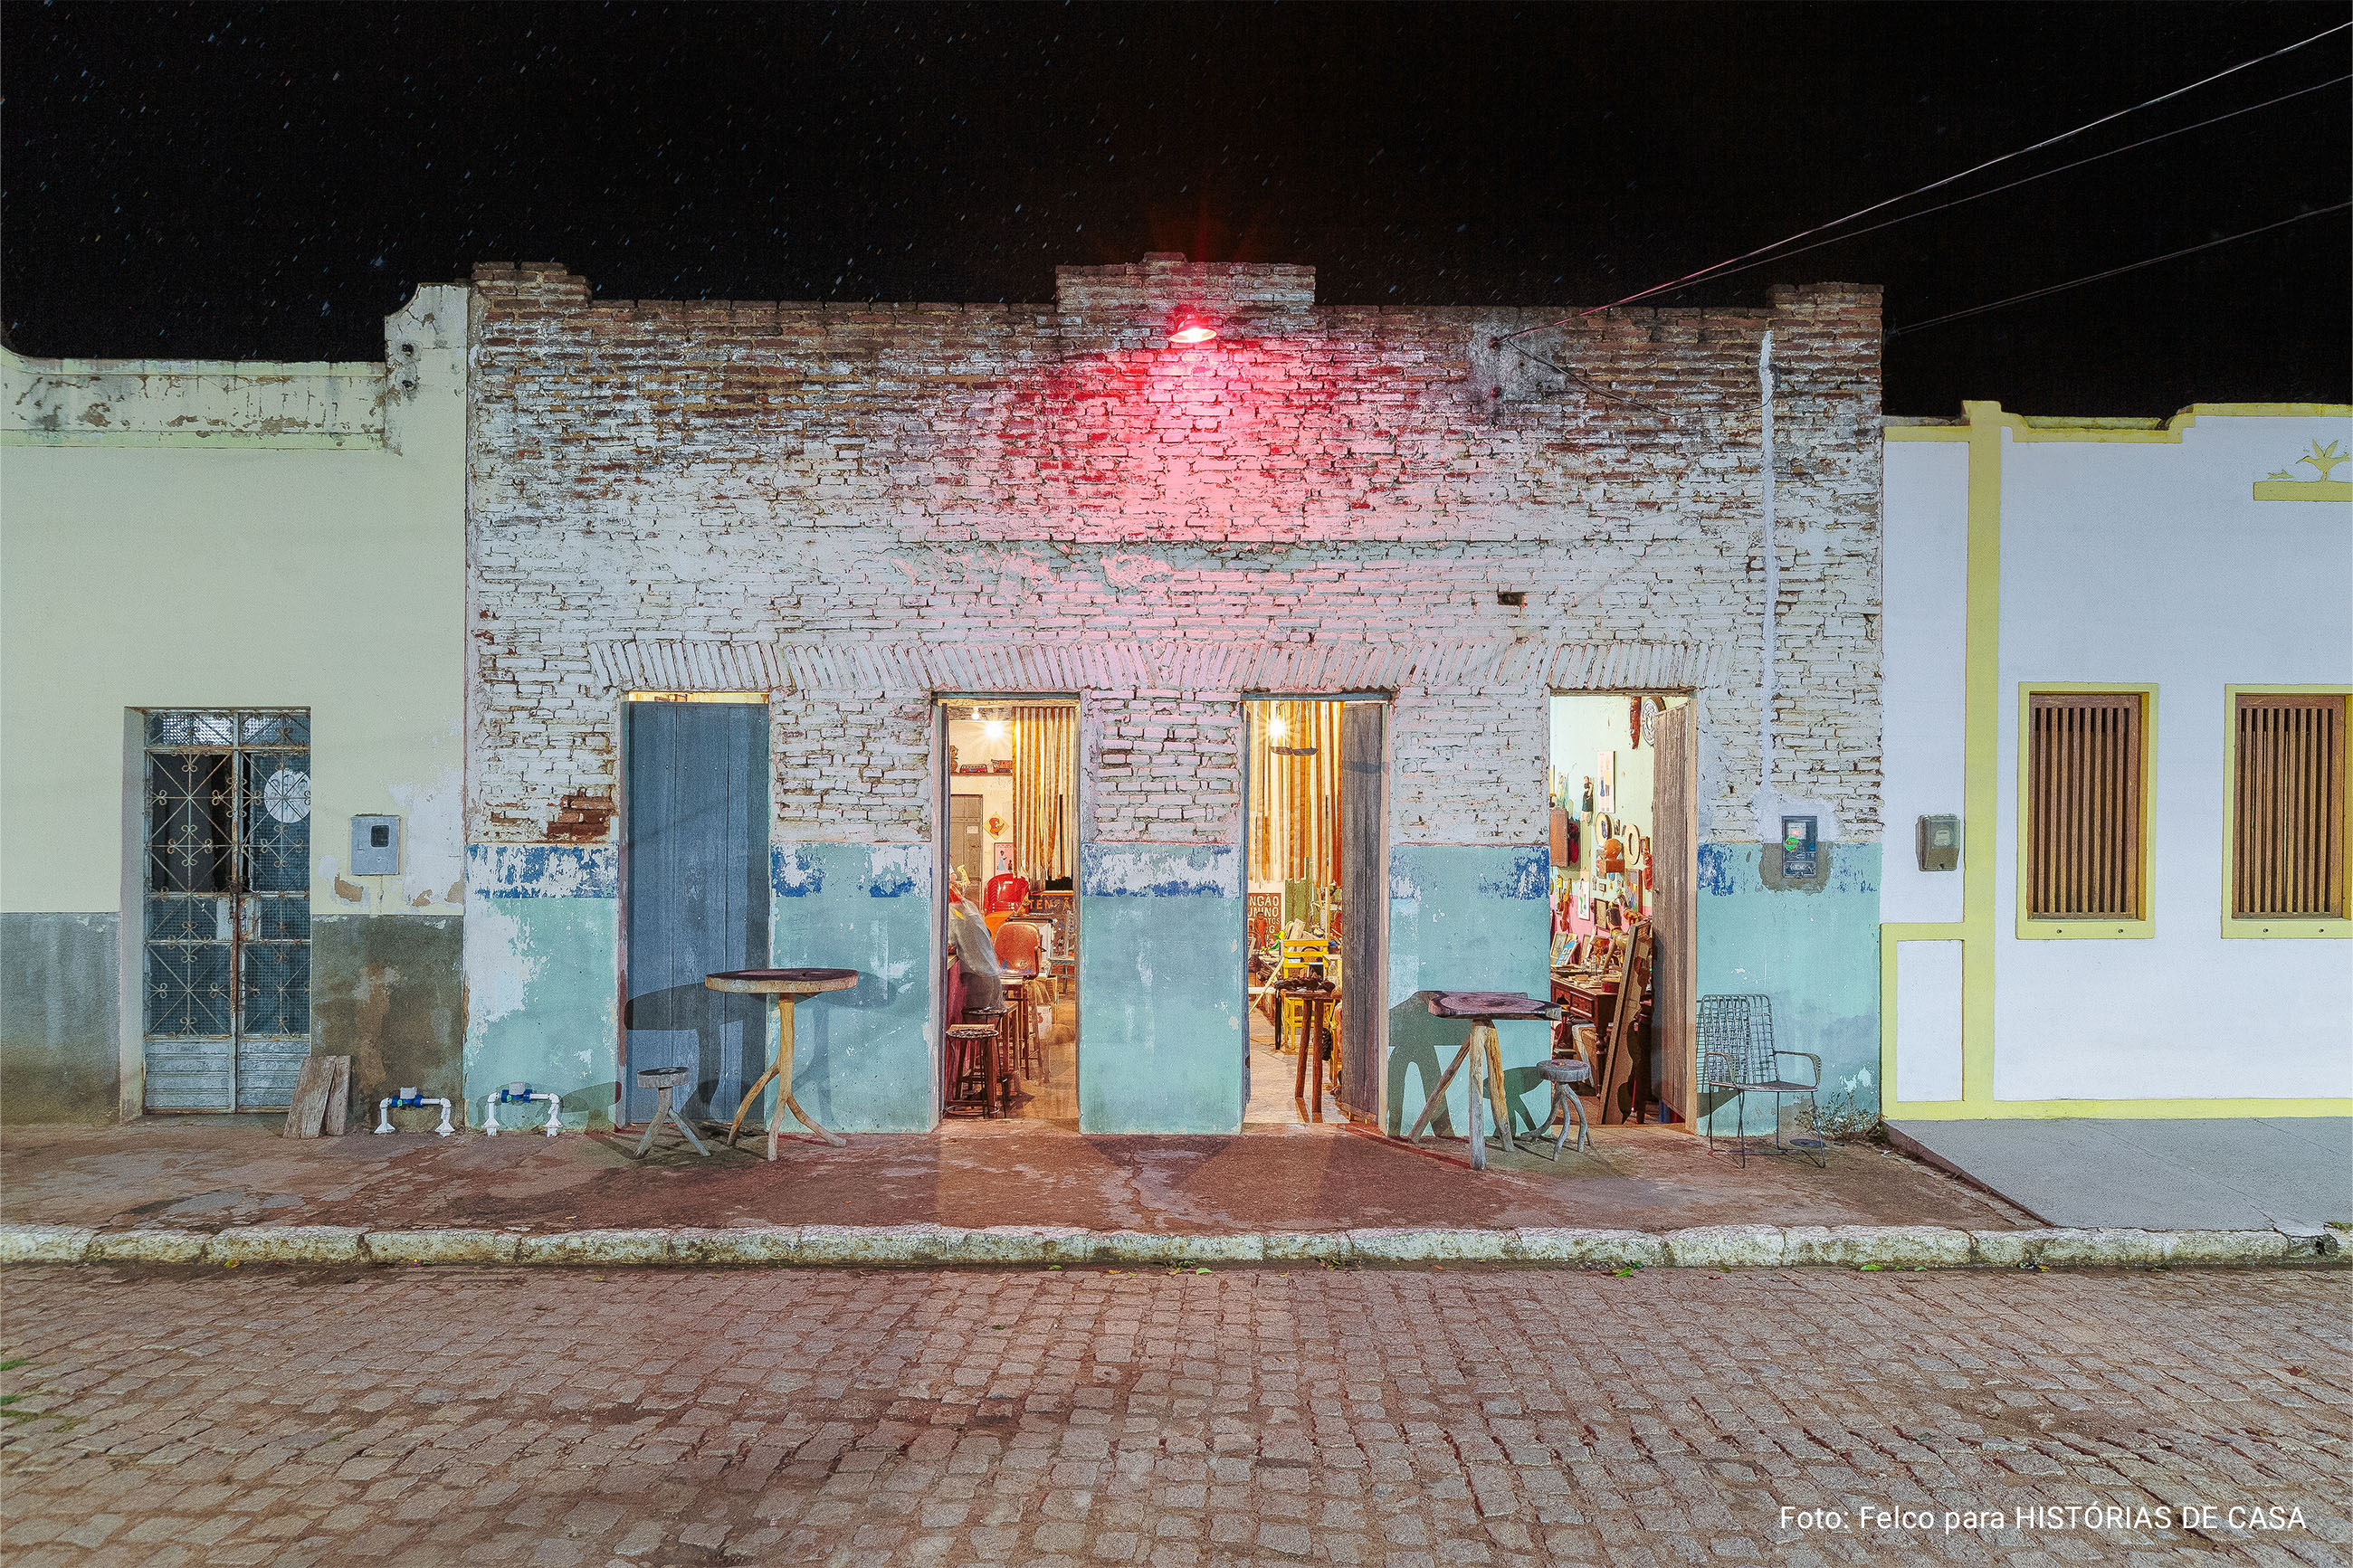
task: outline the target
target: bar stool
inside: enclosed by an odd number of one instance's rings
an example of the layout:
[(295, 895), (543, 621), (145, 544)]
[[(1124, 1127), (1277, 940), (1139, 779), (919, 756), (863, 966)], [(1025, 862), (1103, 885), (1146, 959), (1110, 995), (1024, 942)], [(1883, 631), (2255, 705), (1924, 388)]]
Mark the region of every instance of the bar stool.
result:
[[(1279, 981), (1272, 989), (1285, 1001), (1280, 1014), (1286, 1035), (1293, 1014), (1292, 1005), (1296, 1003), (1301, 1037), (1296, 1074), (1295, 1098), (1304, 1102), (1313, 1098), (1312, 1114), (1320, 1120), (1326, 1068), (1330, 1058), (1330, 1025), (1337, 1010), (1337, 987), (1328, 981), (1312, 976)], [(1279, 1036), (1278, 1049), (1284, 1043)]]
[(670, 1121), (701, 1156), (708, 1157), (710, 1152), (702, 1144), (692, 1130), (680, 1114), (673, 1101), (673, 1091), (689, 1081), (692, 1075), (691, 1068), (638, 1068), (635, 1077), (639, 1089), (654, 1089), (657, 1092), (656, 1107), (643, 1137), (634, 1152), (634, 1157), (641, 1158), (647, 1154), (665, 1118)]
[(965, 1023), (948, 1026), (946, 1030), (950, 1059), (948, 1100), (944, 1109), (949, 1114), (977, 1114), (985, 1118), (990, 1115), (999, 1035), (996, 1026), (988, 1023)]

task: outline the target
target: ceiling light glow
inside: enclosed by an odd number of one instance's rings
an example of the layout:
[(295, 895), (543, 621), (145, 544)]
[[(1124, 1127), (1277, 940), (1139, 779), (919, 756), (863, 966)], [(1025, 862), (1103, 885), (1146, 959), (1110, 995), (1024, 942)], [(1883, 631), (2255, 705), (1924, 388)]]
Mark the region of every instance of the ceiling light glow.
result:
[(1214, 340), (1219, 335), (1215, 328), (1196, 321), (1186, 321), (1169, 334), (1169, 342), (1176, 345), (1193, 346)]

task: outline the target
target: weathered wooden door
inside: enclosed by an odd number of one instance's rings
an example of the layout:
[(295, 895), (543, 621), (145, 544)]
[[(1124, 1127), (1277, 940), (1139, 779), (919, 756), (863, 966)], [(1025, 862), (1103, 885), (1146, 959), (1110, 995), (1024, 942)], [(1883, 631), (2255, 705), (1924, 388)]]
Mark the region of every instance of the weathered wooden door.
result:
[(626, 706), (626, 1012), (625, 1120), (641, 1123), (654, 1113), (655, 1091), (636, 1087), (637, 1069), (684, 1066), (694, 1070), (683, 1113), (715, 1120), (732, 1118), (745, 1087), (766, 1061), (765, 998), (711, 992), (702, 983), (708, 973), (769, 965), (768, 729), (765, 700), (739, 701), (636, 700)]
[(1683, 701), (1659, 715), (1653, 779), (1653, 1003), (1652, 1044), (1659, 1099), (1690, 1127), (1694, 1119), (1695, 916), (1696, 857), (1694, 752), (1694, 701)]
[(1345, 706), (1342, 718), (1341, 822), (1343, 898), (1342, 969), (1341, 1107), (1354, 1119), (1378, 1121), (1381, 1076), (1381, 1030), (1387, 1007), (1382, 937), (1386, 923), (1388, 880), (1385, 850), (1385, 703), (1352, 702)]
[(962, 871), (976, 898), (985, 882), (983, 817), (984, 796), (976, 794), (955, 794), (950, 795), (950, 865)]

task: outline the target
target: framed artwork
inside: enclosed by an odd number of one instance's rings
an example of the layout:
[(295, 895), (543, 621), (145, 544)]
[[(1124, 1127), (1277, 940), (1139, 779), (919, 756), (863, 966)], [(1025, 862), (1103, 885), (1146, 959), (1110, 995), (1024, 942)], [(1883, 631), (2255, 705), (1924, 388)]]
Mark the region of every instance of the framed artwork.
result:
[(1605, 751), (1599, 754), (1596, 782), (1595, 809), (1605, 814), (1615, 813), (1614, 787), (1615, 760), (1614, 751)]

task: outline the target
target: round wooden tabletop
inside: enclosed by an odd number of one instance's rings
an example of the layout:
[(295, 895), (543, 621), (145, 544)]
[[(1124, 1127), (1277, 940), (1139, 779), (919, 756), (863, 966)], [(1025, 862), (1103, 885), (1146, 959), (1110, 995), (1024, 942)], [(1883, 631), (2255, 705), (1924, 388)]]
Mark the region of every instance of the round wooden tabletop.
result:
[(852, 988), (860, 982), (860, 972), (852, 969), (827, 968), (788, 968), (781, 969), (751, 969), (706, 974), (705, 986), (719, 992), (798, 997)]

